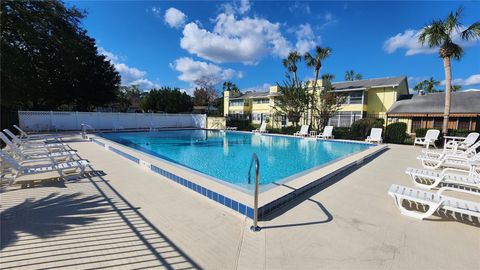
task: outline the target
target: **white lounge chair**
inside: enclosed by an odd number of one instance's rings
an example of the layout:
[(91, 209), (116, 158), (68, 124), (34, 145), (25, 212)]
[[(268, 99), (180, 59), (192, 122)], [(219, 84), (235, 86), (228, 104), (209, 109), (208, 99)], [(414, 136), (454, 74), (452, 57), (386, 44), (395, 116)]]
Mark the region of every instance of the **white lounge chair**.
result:
[(371, 135), (367, 137), (366, 142), (375, 143), (381, 143), (383, 142), (382, 137), (382, 129), (380, 128), (372, 128), (370, 134)]
[[(459, 199), (441, 194), (446, 190), (455, 190), (475, 195), (480, 195), (480, 193), (466, 190), (459, 190), (446, 187), (441, 188), (435, 193), (398, 185), (392, 185), (387, 193), (393, 197), (397, 206), (402, 214), (418, 219), (424, 219), (432, 215), (437, 211), (441, 209), (471, 216), (480, 217), (480, 203), (466, 200)], [(406, 209), (402, 204), (404, 200), (418, 204), (427, 205), (429, 209), (425, 212), (420, 212)]]
[(445, 149), (460, 150), (465, 150), (472, 146), (478, 139), (480, 135), (480, 134), (476, 132), (472, 132), (468, 134), (463, 141), (453, 141), (455, 140), (449, 141), (447, 142), (444, 147)]
[(11, 174), (10, 184), (13, 184), (17, 182), (28, 182), (32, 183), (35, 181), (46, 179), (57, 178), (61, 177), (70, 179), (80, 177), (84, 174), (86, 168), (90, 163), (86, 160), (79, 160), (57, 163), (53, 162), (28, 166), (19, 163), (4, 151), (0, 150), (0, 158), (2, 162), (10, 166), (13, 171)]
[(334, 138), (333, 133), (333, 126), (326, 126), (323, 131), (323, 133), (316, 136), (317, 138), (322, 139), (332, 139)]
[(425, 168), (432, 169), (437, 169), (443, 167), (456, 168), (460, 168), (468, 170), (475, 169), (476, 167), (480, 167), (480, 153), (476, 153), (476, 154), (470, 157), (460, 155), (456, 154), (448, 154), (438, 157), (440, 158), (436, 158), (423, 154), (418, 156), (417, 159), (421, 160), (422, 164)]
[(19, 140), (45, 140), (47, 141), (50, 140), (59, 140), (61, 137), (57, 135), (49, 134), (27, 134), (26, 132), (16, 125), (14, 125), (12, 126), (20, 132)]
[(480, 189), (480, 175), (474, 171), (467, 171), (458, 169), (450, 168), (446, 168), (441, 171), (420, 169), (411, 168), (407, 168), (405, 172), (407, 174), (411, 177), (415, 185), (424, 188), (428, 188), (428, 189), (436, 187), (442, 184), (456, 184), (458, 185), (472, 187)]
[(463, 150), (459, 149), (451, 149), (445, 148), (441, 150), (434, 150), (428, 149), (422, 150), (422, 154), (429, 156), (433, 158), (439, 158), (442, 156), (450, 154), (451, 155), (458, 155), (463, 156), (470, 157), (476, 154), (477, 150), (480, 146), (480, 141), (477, 142), (471, 145), (467, 149)]
[(309, 125), (302, 125), (300, 131), (294, 133), (293, 135), (296, 136), (302, 136), (304, 137), (309, 135)]
[(69, 151), (51, 152), (44, 148), (31, 149), (23, 150), (21, 149), (8, 139), (4, 134), (0, 132), (0, 139), (6, 144), (8, 148), (12, 153), (12, 155), (16, 157), (19, 161), (29, 161), (48, 160), (52, 161), (61, 160), (65, 161), (66, 160), (73, 160), (76, 155), (76, 151)]
[(267, 129), (266, 128), (267, 124), (266, 122), (262, 122), (261, 126), (258, 128), (254, 130), (251, 131), (254, 133), (268, 133)]
[(419, 145), (424, 145), (428, 149), (430, 145), (432, 145), (436, 148), (435, 142), (438, 138), (440, 134), (440, 130), (430, 129), (428, 130), (427, 131), (425, 137), (422, 137), (416, 138), (415, 137), (414, 146), (418, 144)]
[(17, 136), (7, 129), (2, 130), (8, 135), (9, 135), (14, 143), (21, 148), (40, 148), (55, 149), (53, 148), (60, 149), (66, 151), (67, 149), (66, 150), (67, 145), (63, 143), (50, 143), (39, 140), (35, 140), (31, 141), (27, 139), (28, 140), (20, 140)]

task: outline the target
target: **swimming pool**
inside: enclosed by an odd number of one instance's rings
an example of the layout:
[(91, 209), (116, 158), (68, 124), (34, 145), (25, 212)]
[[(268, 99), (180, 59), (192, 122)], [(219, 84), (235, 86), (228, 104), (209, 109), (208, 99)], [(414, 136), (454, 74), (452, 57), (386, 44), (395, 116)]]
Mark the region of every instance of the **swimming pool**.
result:
[(115, 142), (144, 152), (160, 158), (186, 167), (206, 175), (239, 187), (250, 189), (251, 185), (247, 185), (247, 176), (252, 154), (256, 153), (259, 159), (261, 168), (260, 173), (260, 186), (266, 186), (274, 182), (280, 182), (287, 181), (306, 172), (316, 169), (353, 154), (371, 148), (371, 144), (343, 142), (323, 140), (312, 140), (282, 136), (256, 135), (245, 132), (227, 132), (204, 130), (175, 130), (171, 131), (104, 133), (100, 136)]

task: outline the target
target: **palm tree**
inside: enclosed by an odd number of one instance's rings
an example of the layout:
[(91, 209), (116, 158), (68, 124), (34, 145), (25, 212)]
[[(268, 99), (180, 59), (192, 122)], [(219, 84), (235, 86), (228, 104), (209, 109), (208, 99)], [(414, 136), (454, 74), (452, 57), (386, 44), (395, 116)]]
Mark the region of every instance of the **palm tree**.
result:
[(301, 62), (301, 57), (297, 51), (292, 51), (294, 52), (290, 52), (287, 58), (283, 59), (283, 65), (288, 71), (293, 73), (294, 75), (294, 81), (297, 85), (298, 82), (297, 77), (297, 64), (300, 60)]
[(462, 88), (462, 86), (460, 85), (452, 85), (452, 91), (455, 92), (460, 91)]
[[(445, 99), (444, 118), (442, 132), (447, 135), (448, 127), (448, 123), (451, 101), (451, 91), (452, 87), (451, 80), (451, 57), (458, 61), (462, 57), (463, 51), (461, 46), (453, 42), (453, 35), (460, 31), (462, 27), (460, 20), (462, 10), (458, 8), (455, 13), (451, 12), (444, 20), (435, 20), (423, 28), (418, 39), (422, 44), (422, 45), (426, 43), (430, 48), (435, 48), (439, 47), (439, 54), (443, 61), (445, 76)], [(464, 40), (474, 39), (480, 37), (480, 21), (473, 24), (462, 32), (461, 33), (460, 37)]]
[(355, 74), (355, 71), (353, 70), (347, 70), (344, 77), (345, 81), (351, 81), (358, 80), (362, 80), (363, 76), (359, 73)]
[[(322, 66), (322, 61), (324, 60), (331, 55), (332, 51), (332, 49), (328, 47), (323, 48), (319, 46), (316, 46), (315, 50), (315, 54), (313, 57), (309, 52), (305, 53), (304, 57), (307, 67), (309, 67), (314, 69), (314, 74), (313, 91), (311, 101), (311, 105), (313, 108), (313, 103), (315, 98), (315, 94), (319, 72)], [(310, 116), (310, 123), (312, 123), (313, 113), (311, 113)]]
[(333, 81), (335, 77), (334, 75), (329, 73), (324, 73), (326, 74), (322, 74), (322, 80), (329, 81), (329, 82)]
[(439, 85), (440, 85), (440, 81), (435, 80), (433, 77), (429, 77), (431, 78), (428, 80), (424, 80), (424, 88), (426, 92), (431, 93), (438, 92), (438, 90), (434, 88)]

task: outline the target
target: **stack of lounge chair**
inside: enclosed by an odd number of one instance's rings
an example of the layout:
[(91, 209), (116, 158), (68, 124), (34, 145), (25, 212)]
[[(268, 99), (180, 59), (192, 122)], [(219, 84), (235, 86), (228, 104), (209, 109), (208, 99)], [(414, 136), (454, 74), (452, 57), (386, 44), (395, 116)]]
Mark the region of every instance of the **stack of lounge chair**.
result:
[[(407, 168), (405, 172), (411, 177), (414, 185), (423, 189), (412, 188), (398, 185), (392, 185), (387, 193), (394, 198), (396, 205), (402, 214), (419, 219), (424, 219), (432, 215), (439, 210), (447, 210), (457, 214), (462, 214), (467, 216), (480, 218), (480, 202), (467, 200), (451, 196), (443, 195), (446, 190), (478, 196), (480, 196), (480, 141), (477, 141), (478, 137), (478, 133), (471, 133), (462, 142), (450, 142), (445, 144), (444, 149), (440, 150), (425, 150), (417, 157), (421, 162), (425, 169)], [(419, 205), (428, 206), (425, 212), (421, 212), (405, 208), (404, 201), (408, 202), (411, 207), (412, 204)]]
[(79, 177), (83, 175), (87, 166), (89, 165), (88, 161), (80, 159), (75, 151), (74, 151), (66, 144), (62, 142), (61, 137), (53, 135), (28, 134), (17, 126), (13, 127), (19, 131), (19, 137), (6, 128), (0, 134), (0, 139), (7, 146), (0, 150), (0, 158), (1, 164), (0, 173), (2, 188), (14, 184), (21, 184), (22, 187), (33, 186), (35, 182), (55, 178), (70, 179)]

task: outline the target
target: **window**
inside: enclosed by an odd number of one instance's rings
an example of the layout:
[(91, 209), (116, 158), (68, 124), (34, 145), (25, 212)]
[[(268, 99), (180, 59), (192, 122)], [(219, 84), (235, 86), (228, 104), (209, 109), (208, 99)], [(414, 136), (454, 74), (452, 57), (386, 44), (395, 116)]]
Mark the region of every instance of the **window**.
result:
[(267, 98), (264, 98), (260, 99), (253, 99), (253, 104), (269, 104), (269, 99)]
[(362, 104), (363, 98), (363, 91), (354, 91), (356, 92), (351, 92), (345, 95), (345, 99), (344, 104)]
[(433, 129), (439, 129), (441, 130), (443, 126), (443, 118), (439, 117), (435, 117), (433, 120)]
[(412, 118), (412, 123), (411, 132), (414, 133), (416, 132), (416, 130), (422, 127), (422, 119), (420, 118)]
[(458, 118), (458, 124), (457, 129), (462, 130), (470, 130), (470, 118)]
[(244, 100), (232, 100), (229, 102), (229, 106), (244, 106), (245, 103)]

